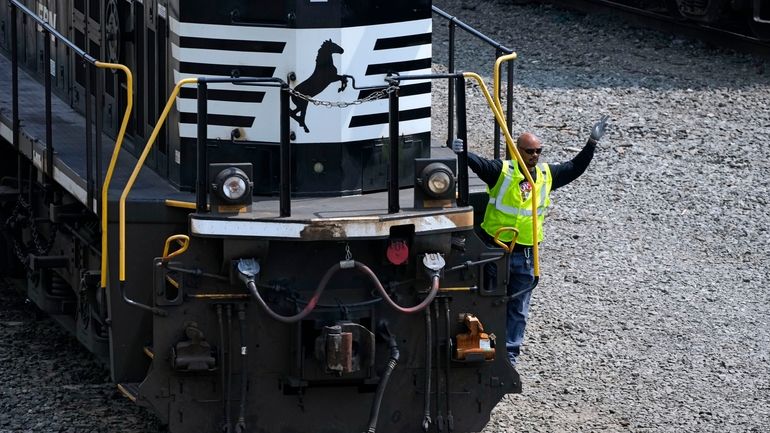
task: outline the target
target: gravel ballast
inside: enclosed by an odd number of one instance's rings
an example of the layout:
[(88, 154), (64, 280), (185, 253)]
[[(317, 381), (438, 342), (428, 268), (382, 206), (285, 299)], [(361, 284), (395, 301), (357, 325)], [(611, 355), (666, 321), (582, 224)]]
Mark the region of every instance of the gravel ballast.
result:
[[(436, 0), (434, 4), (517, 51), (513, 136), (526, 130), (540, 135), (546, 149), (540, 160), (557, 163), (573, 157), (586, 141), (591, 126), (603, 113), (611, 116), (610, 126), (587, 172), (575, 182), (555, 192), (542, 246), (541, 281), (533, 296), (531, 318), (518, 368), (524, 383), (524, 394), (507, 396), (497, 407), (484, 433), (606, 431), (661, 432), (765, 432), (770, 430), (770, 206), (770, 63), (766, 60), (712, 48), (679, 37), (631, 27), (606, 17), (588, 16), (537, 4), (514, 5), (480, 0)], [(37, 319), (33, 309), (5, 287), (0, 290), (0, 432), (163, 432), (151, 415), (119, 396), (106, 371), (50, 319)], [(492, 156), (492, 120), (476, 85), (469, 82), (469, 146), (478, 153)], [(490, 78), (494, 52), (460, 37), (457, 66)], [(446, 70), (446, 21), (434, 19), (434, 68)], [(445, 85), (434, 85), (434, 130), (441, 141), (445, 122)]]
[[(546, 238), (542, 250), (542, 280), (535, 292), (525, 346), (518, 367), (524, 382), (524, 394), (509, 396), (498, 406), (485, 432), (554, 431), (615, 431), (762, 432), (770, 430), (770, 324), (768, 178), (770, 172), (770, 82), (766, 62), (745, 55), (723, 52), (678, 37), (627, 27), (605, 17), (592, 17), (539, 5), (514, 6), (471, 0), (433, 3), (517, 51), (513, 136), (527, 129), (541, 136), (546, 147), (544, 161), (559, 162), (571, 158), (586, 141), (590, 127), (603, 113), (611, 116), (611, 126), (587, 172), (577, 181), (553, 194), (555, 205), (546, 224)], [(491, 133), (491, 122), (479, 97), (472, 97), (477, 115), (472, 121), (471, 148), (491, 157)], [(458, 55), (460, 67), (490, 75), (491, 62), (478, 63), (480, 48)]]

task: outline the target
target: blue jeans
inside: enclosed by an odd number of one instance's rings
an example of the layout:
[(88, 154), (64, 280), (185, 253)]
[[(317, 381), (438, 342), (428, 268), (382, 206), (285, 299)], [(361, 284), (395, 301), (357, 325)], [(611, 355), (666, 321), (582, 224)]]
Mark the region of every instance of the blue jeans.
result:
[[(531, 248), (523, 251), (514, 251), (509, 257), (509, 278), (506, 294), (511, 297), (507, 303), (506, 312), (506, 347), (511, 364), (515, 366), (520, 352), (520, 348), (523, 343), (531, 296), (531, 289), (534, 282), (534, 265)], [(496, 277), (496, 266), (484, 266), (488, 281), (494, 281)]]
[(509, 281), (507, 287), (507, 295), (512, 297), (507, 304), (506, 339), (506, 346), (511, 364), (515, 366), (523, 342), (530, 304), (532, 286), (534, 282), (534, 264), (531, 249), (523, 251), (514, 251), (510, 257), (510, 267)]

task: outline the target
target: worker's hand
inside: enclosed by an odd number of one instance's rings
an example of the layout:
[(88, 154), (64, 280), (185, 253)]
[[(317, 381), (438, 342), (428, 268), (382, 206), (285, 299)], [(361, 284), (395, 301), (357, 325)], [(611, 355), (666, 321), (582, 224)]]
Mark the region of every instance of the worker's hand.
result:
[(462, 139), (456, 138), (455, 138), (452, 143), (452, 150), (457, 154), (462, 153), (464, 149), (464, 143)]
[(598, 122), (594, 124), (590, 136), (590, 141), (597, 142), (601, 139), (605, 132), (609, 116), (604, 115)]

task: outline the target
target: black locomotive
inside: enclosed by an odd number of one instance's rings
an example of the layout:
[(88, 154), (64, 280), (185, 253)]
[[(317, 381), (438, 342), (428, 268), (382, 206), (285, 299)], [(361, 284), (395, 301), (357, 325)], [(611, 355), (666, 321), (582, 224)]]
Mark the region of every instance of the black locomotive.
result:
[(719, 27), (763, 40), (770, 40), (770, 3), (762, 0), (588, 0), (596, 3), (605, 4), (614, 4), (636, 8), (658, 13), (662, 13), (674, 18), (701, 24)]
[[(432, 26), (430, 1), (330, 0), (266, 2), (187, 0), (15, 0), (0, 3), (0, 149), (2, 153), (0, 273), (15, 280), (28, 298), (74, 333), (80, 342), (108, 364), (114, 380), (127, 396), (152, 410), (174, 432), (233, 431), (243, 432), (478, 431), (503, 395), (520, 389), (517, 376), (507, 363), (504, 349), (505, 248), (488, 248), (476, 235), (465, 158), (431, 144), (431, 79), (458, 81), (457, 134), (465, 135), (462, 74), (431, 75)], [(500, 268), (495, 281), (485, 281), (482, 266), (492, 264)]]

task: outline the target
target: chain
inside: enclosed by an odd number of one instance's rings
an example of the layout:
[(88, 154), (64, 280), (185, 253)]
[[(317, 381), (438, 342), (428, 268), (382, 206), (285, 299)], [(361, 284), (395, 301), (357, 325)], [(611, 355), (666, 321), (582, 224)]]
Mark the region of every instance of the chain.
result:
[[(14, 252), (16, 256), (19, 261), (24, 267), (27, 274), (31, 273), (31, 268), (29, 264), (29, 259), (28, 255), (22, 249), (19, 241), (17, 241), (16, 237), (11, 234), (11, 238), (13, 243)], [(8, 228), (13, 227), (18, 220), (19, 213), (21, 206), (21, 198), (19, 195), (19, 201), (17, 201), (16, 205), (8, 219), (6, 220), (5, 225)]]
[(31, 266), (29, 264), (29, 257), (21, 248), (18, 241), (13, 237), (13, 243), (14, 251), (19, 261), (23, 266), (28, 275), (32, 272)]
[(299, 98), (307, 101), (317, 106), (344, 108), (355, 105), (359, 105), (369, 101), (381, 99), (388, 96), (398, 88), (398, 86), (390, 85), (389, 86), (370, 94), (363, 98), (352, 101), (328, 101), (315, 99), (292, 88), (287, 89), (290, 94)]
[(79, 316), (83, 329), (88, 329), (90, 322), (90, 305), (88, 302), (88, 294), (86, 278), (86, 273), (82, 273), (80, 281), (80, 287), (78, 299), (79, 303), (78, 309), (79, 311)]
[(29, 264), (29, 252), (33, 252), (37, 255), (47, 255), (53, 246), (58, 232), (58, 224), (52, 224), (52, 229), (50, 237), (45, 243), (41, 240), (42, 237), (33, 219), (33, 211), (31, 205), (24, 200), (20, 195), (14, 208), (11, 214), (5, 223), (6, 227), (14, 227), (19, 220), (19, 216), (22, 210), (26, 212), (33, 245), (31, 246), (24, 245), (23, 238), (17, 240), (15, 236), (12, 236), (14, 251), (19, 261), (24, 267), (27, 272), (31, 273), (31, 268)]
[(352, 253), (351, 253), (349, 244), (346, 243), (345, 250), (345, 261), (348, 261), (352, 260)]
[(29, 226), (32, 239), (38, 255), (47, 255), (50, 251), (55, 241), (58, 227), (57, 224), (52, 224), (52, 230), (50, 236), (44, 246), (41, 240), (41, 236), (35, 223), (34, 224), (33, 211), (31, 205), (25, 201), (19, 195), (19, 204), (21, 204), (27, 212), (29, 219)]

